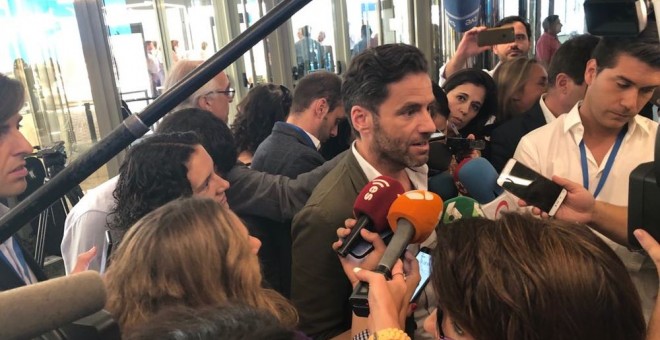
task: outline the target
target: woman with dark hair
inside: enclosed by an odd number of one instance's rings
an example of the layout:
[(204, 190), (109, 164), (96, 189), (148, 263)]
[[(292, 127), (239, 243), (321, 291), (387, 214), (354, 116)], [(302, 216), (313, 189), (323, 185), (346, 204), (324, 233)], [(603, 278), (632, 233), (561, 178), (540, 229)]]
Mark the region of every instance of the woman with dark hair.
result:
[(238, 160), (247, 165), (251, 164), (254, 153), (261, 142), (270, 135), (275, 122), (284, 121), (288, 115), (292, 100), (291, 92), (285, 86), (269, 83), (257, 85), (249, 91), (247, 95), (238, 105), (238, 112), (231, 126), (231, 130), (234, 136), (238, 154)]
[(452, 124), (463, 137), (473, 134), (477, 139), (481, 139), (486, 133), (485, 127), (491, 118), (496, 113), (497, 107), (497, 89), (492, 77), (482, 70), (474, 69), (465, 69), (455, 73), (444, 83), (443, 88), (447, 95), (450, 114), (448, 123), (450, 132), (453, 130)]
[(163, 205), (180, 197), (198, 196), (211, 198), (222, 204), (226, 205), (225, 190), (229, 187), (229, 183), (216, 174), (212, 159), (201, 144), (196, 134), (191, 132), (183, 133), (157, 134), (147, 138), (130, 149), (126, 159), (120, 168), (119, 178), (113, 194), (116, 204), (109, 217), (109, 225), (114, 243), (119, 243), (126, 232), (132, 225), (146, 214)]
[(262, 280), (257, 254), (261, 244), (259, 240), (249, 235), (248, 230), (234, 213), (225, 206), (207, 198), (185, 198), (170, 202), (144, 216), (128, 232), (112, 258), (113, 263), (105, 276), (108, 295), (107, 309), (112, 313), (123, 331), (128, 331), (147, 322), (163, 308), (178, 306), (197, 308), (220, 306), (231, 302), (243, 304), (274, 315), (285, 327), (294, 328), (297, 322), (297, 315), (293, 306), (279, 293), (261, 286)]

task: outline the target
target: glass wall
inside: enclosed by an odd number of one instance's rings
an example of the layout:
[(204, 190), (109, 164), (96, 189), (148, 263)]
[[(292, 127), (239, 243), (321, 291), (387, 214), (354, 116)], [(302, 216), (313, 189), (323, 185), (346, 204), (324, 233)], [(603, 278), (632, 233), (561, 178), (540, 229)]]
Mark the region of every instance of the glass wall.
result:
[(331, 72), (335, 72), (335, 35), (333, 17), (334, 19), (332, 0), (314, 0), (297, 13), (291, 17), (291, 25), (293, 29), (293, 34), (296, 64), (298, 70), (303, 70), (305, 74), (317, 70), (326, 70)]
[(378, 6), (378, 0), (363, 0), (359, 1), (351, 0), (346, 0), (349, 41), (351, 56), (355, 56), (360, 52), (369, 47), (377, 46), (379, 43), (380, 27), (379, 15), (377, 10)]
[[(63, 141), (69, 159), (74, 159), (93, 145), (100, 137), (94, 105), (92, 100), (89, 79), (87, 75), (78, 25), (72, 1), (42, 0), (0, 0), (0, 30), (2, 34), (0, 41), (0, 72), (21, 81), (26, 89), (26, 103), (21, 113), (23, 117), (23, 133), (34, 146), (45, 147), (51, 146), (57, 142)], [(106, 168), (102, 169), (82, 184), (83, 188), (94, 186), (108, 177)]]

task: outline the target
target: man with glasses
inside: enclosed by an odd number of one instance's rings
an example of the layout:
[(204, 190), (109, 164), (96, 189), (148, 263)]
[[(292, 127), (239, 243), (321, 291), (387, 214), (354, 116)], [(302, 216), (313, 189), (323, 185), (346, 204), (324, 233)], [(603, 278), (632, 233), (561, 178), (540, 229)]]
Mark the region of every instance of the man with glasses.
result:
[[(173, 111), (176, 111), (187, 108), (200, 108), (211, 112), (225, 123), (228, 123), (229, 105), (233, 100), (235, 93), (235, 89), (233, 89), (226, 73), (222, 71), (217, 75), (180, 103)], [(204, 61), (198, 60), (181, 60), (175, 64), (165, 81), (164, 88), (168, 89), (180, 81)]]

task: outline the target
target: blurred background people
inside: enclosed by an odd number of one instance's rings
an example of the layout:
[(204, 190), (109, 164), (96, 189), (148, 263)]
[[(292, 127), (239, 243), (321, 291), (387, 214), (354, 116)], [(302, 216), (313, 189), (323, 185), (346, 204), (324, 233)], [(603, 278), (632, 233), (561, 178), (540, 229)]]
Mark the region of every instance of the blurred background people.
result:
[(557, 36), (561, 31), (563, 25), (560, 20), (558, 15), (550, 15), (543, 20), (542, 25), (544, 32), (539, 38), (536, 45), (536, 58), (545, 66), (549, 65), (554, 55), (561, 45), (561, 44)]

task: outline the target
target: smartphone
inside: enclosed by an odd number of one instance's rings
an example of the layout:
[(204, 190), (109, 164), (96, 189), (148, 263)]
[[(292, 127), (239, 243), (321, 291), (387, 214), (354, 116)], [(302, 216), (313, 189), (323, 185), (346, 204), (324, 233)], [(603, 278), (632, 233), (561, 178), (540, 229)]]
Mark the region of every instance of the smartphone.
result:
[(105, 271), (109, 264), (109, 261), (113, 246), (113, 241), (112, 243), (111, 235), (109, 230), (105, 230), (105, 236), (102, 253), (102, 257), (99, 271), (102, 275)]
[(552, 216), (554, 215), (566, 196), (567, 192), (564, 188), (519, 162), (514, 159), (509, 159), (497, 180), (497, 184), (506, 190), (519, 198), (525, 200), (528, 204), (533, 205)]
[(492, 28), (482, 31), (477, 34), (477, 46), (487, 46), (496, 45), (514, 42), (515, 40), (515, 35), (513, 27), (502, 27), (498, 28)]
[[(349, 252), (353, 257), (360, 259), (366, 256), (374, 249), (372, 244), (366, 241), (362, 240), (354, 246)], [(387, 228), (387, 229), (383, 231), (379, 234), (385, 243), (387, 245), (392, 237), (393, 233), (391, 229)]]
[(410, 302), (415, 302), (419, 297), (424, 288), (430, 279), (431, 269), (431, 260), (430, 249), (426, 247), (422, 247), (416, 256), (417, 260), (418, 260), (421, 279), (412, 296)]

